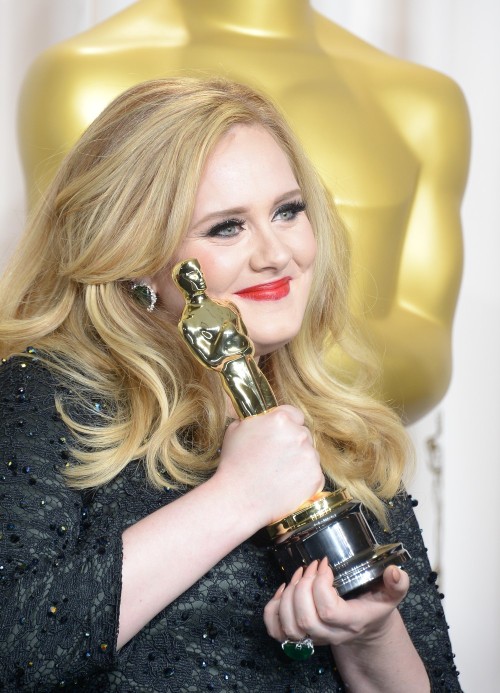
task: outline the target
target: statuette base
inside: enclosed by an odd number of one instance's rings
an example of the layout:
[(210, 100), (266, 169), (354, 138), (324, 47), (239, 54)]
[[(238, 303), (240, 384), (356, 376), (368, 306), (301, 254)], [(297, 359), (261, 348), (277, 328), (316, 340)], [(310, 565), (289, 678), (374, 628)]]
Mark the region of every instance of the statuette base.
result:
[(273, 550), (278, 563), (287, 580), (290, 580), (297, 568), (327, 557), (334, 574), (334, 585), (340, 596), (353, 596), (357, 591), (365, 589), (381, 577), (386, 567), (392, 564), (399, 566), (410, 560), (410, 555), (401, 543), (378, 545), (361, 509), (361, 502), (354, 500), (344, 489), (330, 493), (319, 494), (314, 500), (301, 506), (297, 511), (266, 528), (274, 543)]

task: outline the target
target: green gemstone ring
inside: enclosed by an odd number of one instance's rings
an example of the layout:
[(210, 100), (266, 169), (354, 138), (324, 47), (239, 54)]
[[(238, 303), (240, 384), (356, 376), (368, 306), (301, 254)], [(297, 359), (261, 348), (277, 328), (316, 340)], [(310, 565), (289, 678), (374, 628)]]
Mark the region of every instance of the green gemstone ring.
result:
[(304, 661), (311, 657), (314, 653), (314, 645), (312, 639), (307, 637), (299, 641), (293, 641), (287, 640), (282, 643), (281, 646), (286, 655), (293, 660), (298, 661)]

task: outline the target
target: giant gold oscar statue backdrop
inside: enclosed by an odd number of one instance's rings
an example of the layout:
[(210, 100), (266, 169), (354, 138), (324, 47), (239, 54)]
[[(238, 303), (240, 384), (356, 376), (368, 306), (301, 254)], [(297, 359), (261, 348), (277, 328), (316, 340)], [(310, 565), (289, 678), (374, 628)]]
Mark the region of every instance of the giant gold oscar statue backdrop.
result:
[[(353, 246), (352, 306), (363, 331), (382, 361), (383, 376), (378, 394), (400, 410), (408, 422), (415, 421), (441, 401), (451, 377), (451, 330), (462, 270), (462, 241), (460, 207), (468, 170), (470, 139), (468, 111), (461, 91), (449, 77), (384, 54), (315, 12), (307, 0), (140, 0), (102, 24), (43, 53), (29, 71), (22, 92), (19, 114), (21, 151), (30, 200), (34, 202), (66, 152), (89, 123), (115, 96), (138, 81), (200, 70), (206, 74), (218, 74), (247, 83), (270, 94), (288, 118), (327, 185), (350, 232)], [(326, 358), (348, 370), (352, 368), (333, 347)]]

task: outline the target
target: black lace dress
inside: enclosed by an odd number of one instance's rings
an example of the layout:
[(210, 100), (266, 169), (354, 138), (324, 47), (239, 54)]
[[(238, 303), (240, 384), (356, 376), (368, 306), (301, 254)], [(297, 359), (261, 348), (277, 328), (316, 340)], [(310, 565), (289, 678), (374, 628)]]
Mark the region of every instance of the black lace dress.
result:
[[(118, 654), (115, 647), (120, 596), (122, 551), (121, 536), (124, 528), (178, 496), (172, 491), (158, 491), (147, 485), (141, 463), (132, 463), (110, 484), (88, 494), (67, 489), (61, 472), (68, 461), (69, 433), (54, 409), (55, 385), (51, 374), (36, 361), (15, 357), (0, 364), (0, 395), (2, 399), (0, 466), (0, 691), (45, 691), (78, 690), (91, 692), (170, 691), (177, 693), (220, 692), (286, 693), (337, 692), (345, 690), (328, 647), (318, 647), (312, 659), (299, 663), (285, 657), (278, 644), (267, 636), (262, 619), (263, 608), (281, 581), (267, 548), (251, 541), (242, 544), (147, 625)], [(429, 673), (433, 691), (460, 691), (435, 574), (431, 572), (409, 496), (400, 496), (389, 507), (393, 534), (384, 534), (375, 522), (372, 527), (380, 543), (401, 540), (413, 556), (408, 566), (412, 587), (401, 608), (404, 621)]]

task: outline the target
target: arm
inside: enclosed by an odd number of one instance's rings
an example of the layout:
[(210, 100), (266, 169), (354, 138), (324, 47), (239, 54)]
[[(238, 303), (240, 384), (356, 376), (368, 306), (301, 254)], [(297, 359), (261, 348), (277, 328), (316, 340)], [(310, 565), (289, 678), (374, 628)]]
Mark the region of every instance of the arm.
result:
[[(413, 558), (399, 574), (402, 579), (397, 583), (392, 582), (389, 567), (384, 575), (385, 589), (346, 602), (331, 593), (331, 573), (325, 578), (325, 565), (317, 571), (319, 575), (309, 572), (301, 589), (309, 588), (317, 579), (324, 604), (330, 601), (331, 610), (326, 610), (325, 620), (334, 618), (337, 630), (321, 634), (318, 644), (330, 643), (340, 672), (353, 690), (370, 691), (413, 690), (410, 685), (415, 685), (423, 675), (422, 662), (432, 691), (446, 691), (461, 693), (442, 602), (442, 597), (435, 583), (437, 576), (431, 569), (422, 537), (413, 509), (417, 502), (403, 492), (389, 504), (389, 534), (369, 516), (371, 527), (379, 544), (401, 540)], [(280, 589), (266, 608), (265, 621), (270, 635), (281, 641), (285, 639), (285, 633), (277, 627), (276, 616), (279, 612), (281, 595)], [(304, 637), (310, 623), (292, 621), (287, 636), (294, 640)], [(380, 615), (391, 616), (379, 631)], [(426, 677), (417, 692), (429, 690)], [(409, 683), (401, 684), (399, 676), (409, 676)], [(380, 676), (384, 676), (381, 688), (370, 689), (369, 685), (380, 685)], [(388, 658), (387, 667), (377, 667)], [(319, 581), (321, 573), (326, 584)], [(365, 682), (368, 677), (372, 684)], [(381, 652), (375, 656), (380, 646)]]
[[(400, 216), (380, 215), (387, 188), (380, 202), (371, 198), (377, 187), (363, 166), (364, 157), (370, 162), (370, 154), (358, 154), (358, 171), (352, 173), (352, 192), (338, 190), (337, 179), (332, 179), (332, 189), (353, 235), (355, 255), (360, 257), (362, 265), (375, 270), (362, 291), (366, 306), (360, 313), (361, 324), (382, 365), (381, 398), (399, 408), (403, 405), (407, 421), (415, 421), (439, 402), (448, 387), (451, 371), (451, 329), (462, 269), (462, 236), (460, 208), (468, 171), (470, 151), (470, 124), (467, 106), (460, 88), (448, 77), (433, 70), (395, 58), (373, 47), (320, 15), (316, 15), (316, 31), (321, 47), (332, 59), (333, 79), (347, 85), (358, 97), (361, 110), (378, 125), (380, 144), (384, 146), (385, 158), (382, 170), (396, 172), (406, 183), (387, 198), (399, 208)], [(370, 225), (370, 216), (375, 230), (378, 216), (387, 231), (383, 253), (372, 249), (369, 257), (359, 254)], [(345, 131), (353, 137), (352, 156), (356, 157), (357, 130), (354, 123)], [(355, 208), (366, 208), (367, 217), (360, 216)], [(377, 277), (376, 271), (385, 268), (387, 273)], [(332, 364), (336, 363), (337, 355), (331, 352)], [(394, 284), (386, 281), (385, 276), (394, 278)]]
[(15, 359), (0, 364), (0, 391), (2, 395), (2, 420), (0, 426), (0, 529), (3, 534), (0, 546), (0, 677), (8, 689), (10, 684), (58, 687), (61, 681), (73, 682), (81, 677), (96, 676), (112, 664), (120, 593), (121, 531), (111, 513), (91, 512), (83, 494), (67, 489), (62, 472), (68, 458), (69, 432), (57, 415), (54, 404), (54, 385), (47, 371), (26, 359)]
[[(448, 387), (451, 375), (451, 331), (462, 273), (463, 253), (461, 206), (468, 173), (470, 153), (470, 123), (467, 105), (459, 87), (445, 75), (417, 66), (394, 62), (394, 70), (374, 72), (373, 77), (377, 99), (419, 165), (419, 173), (412, 206), (407, 222), (405, 243), (402, 250), (397, 298), (386, 319), (368, 321), (377, 353), (383, 354), (383, 368), (392, 374), (384, 393), (384, 399), (404, 401), (406, 415), (409, 421), (415, 420), (441, 400)], [(409, 390), (401, 393), (401, 382)], [(413, 336), (405, 339), (404, 334)]]
[[(309, 431), (302, 426), (303, 415), (290, 407), (281, 407), (261, 417), (250, 417), (229, 427), (225, 438), (218, 470), (211, 479), (174, 502), (139, 521), (124, 532), (123, 582), (118, 643), (119, 648), (136, 633), (156, 614), (176, 598), (233, 549), (263, 526), (292, 510), (323, 486), (323, 477)], [(175, 571), (171, 570), (173, 557), (175, 561)]]
[[(120, 507), (127, 497), (97, 492), (85, 494), (68, 489), (61, 471), (67, 460), (70, 436), (54, 409), (54, 383), (46, 370), (28, 361), (24, 369), (19, 358), (0, 365), (0, 388), (4, 401), (2, 427), (1, 521), (4, 540), (0, 541), (0, 565), (6, 566), (0, 575), (0, 668), (4, 681), (57, 687), (61, 681), (98, 680), (101, 673), (115, 666), (118, 628), (120, 646), (239, 542), (280, 513), (284, 514), (318, 489), (323, 477), (307, 430), (297, 423), (302, 415), (288, 406), (270, 416), (232, 425), (228, 431), (217, 477), (126, 529)], [(275, 488), (283, 489), (284, 440), (293, 429), (295, 438), (288, 461), (299, 469), (281, 494)], [(278, 430), (276, 450), (265, 449), (270, 429)], [(273, 478), (260, 478), (264, 461)], [(125, 555), (122, 585), (122, 532)], [(270, 466), (268, 454), (272, 452), (275, 463)]]
[(402, 541), (413, 558), (404, 567), (410, 578), (410, 586), (407, 596), (401, 604), (399, 610), (412, 641), (426, 667), (431, 683), (432, 692), (445, 690), (455, 693), (460, 693), (462, 689), (459, 682), (450, 640), (450, 633), (443, 607), (443, 595), (436, 584), (437, 574), (432, 570), (428, 559), (427, 550), (422, 539), (422, 534), (413, 509), (417, 502), (405, 493), (401, 493), (390, 504), (390, 534), (384, 533), (379, 527), (372, 524), (372, 528), (379, 542), (395, 541), (395, 537)]
[[(353, 691), (359, 691), (365, 693), (396, 693), (402, 690), (408, 693), (423, 693), (430, 690), (430, 684), (424, 665), (411, 640), (398, 610), (394, 607), (388, 614), (366, 628), (364, 632), (356, 636), (350, 641), (332, 647), (334, 657), (343, 679)], [(384, 602), (384, 606), (390, 608), (391, 602), (395, 605), (405, 596), (409, 585), (408, 576), (396, 567), (389, 567), (384, 573), (384, 589), (376, 592), (372, 595)], [(368, 602), (373, 598), (371, 593), (362, 596), (360, 601)], [(367, 609), (373, 605), (367, 604)]]

